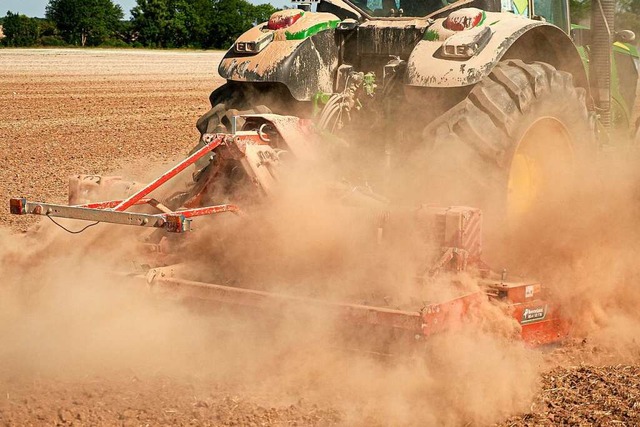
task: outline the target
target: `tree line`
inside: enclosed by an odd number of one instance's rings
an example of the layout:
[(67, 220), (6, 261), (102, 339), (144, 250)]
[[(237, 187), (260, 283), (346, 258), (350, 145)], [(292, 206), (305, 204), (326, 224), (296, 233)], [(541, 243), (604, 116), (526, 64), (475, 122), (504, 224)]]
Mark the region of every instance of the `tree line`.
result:
[[(138, 0), (131, 12), (132, 19), (124, 21), (122, 8), (111, 0), (50, 0), (46, 8), (46, 18), (33, 18), (10, 12), (0, 20), (5, 36), (0, 42), (3, 46), (63, 46), (68, 45), (85, 46), (178, 48), (186, 47), (197, 48), (228, 48), (241, 33), (257, 23), (266, 21), (277, 9), (269, 4), (254, 5), (245, 0)], [(634, 31), (640, 40), (640, 0), (618, 0), (616, 14), (616, 30), (628, 29)], [(577, 23), (588, 21), (591, 0), (570, 0), (572, 22)]]
[(137, 0), (136, 5), (131, 11), (131, 19), (125, 21), (122, 8), (111, 0), (50, 0), (46, 8), (45, 18), (34, 18), (8, 11), (0, 21), (5, 36), (0, 42), (5, 46), (23, 47), (32, 46), (83, 46), (181, 48), (228, 48), (239, 35), (257, 23), (266, 21), (277, 9), (268, 4), (254, 5), (245, 0)]

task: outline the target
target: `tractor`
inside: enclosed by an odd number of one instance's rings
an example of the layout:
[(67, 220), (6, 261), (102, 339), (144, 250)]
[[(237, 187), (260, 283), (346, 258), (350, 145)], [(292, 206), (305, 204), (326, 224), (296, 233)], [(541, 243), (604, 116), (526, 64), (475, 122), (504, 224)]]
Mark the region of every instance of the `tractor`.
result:
[[(228, 81), (210, 94), (211, 109), (196, 122), (201, 138), (188, 157), (148, 184), (137, 184), (114, 177), (78, 175), (70, 178), (69, 206), (18, 199), (10, 199), (10, 212), (155, 228), (143, 242), (155, 259), (140, 276), (155, 291), (253, 310), (268, 310), (278, 316), (285, 307), (317, 307), (361, 327), (380, 329), (414, 340), (447, 330), (495, 304), (516, 321), (522, 338), (531, 345), (550, 344), (566, 337), (570, 326), (541, 283), (494, 271), (482, 260), (482, 224), (486, 218), (518, 218), (552, 195), (554, 188), (580, 174), (579, 167), (611, 148), (624, 152), (638, 142), (640, 60), (630, 31), (613, 32), (614, 3), (610, 0), (593, 0), (591, 28), (570, 25), (567, 0), (368, 0), (321, 0), (315, 5), (301, 3), (297, 9), (283, 9), (239, 37), (220, 62), (218, 72)], [(343, 206), (363, 214), (353, 227), (372, 231), (362, 244), (362, 258), (369, 256), (368, 271), (353, 288), (363, 291), (342, 301), (325, 297), (318, 289), (264, 286), (273, 262), (251, 283), (224, 276), (226, 249), (221, 239), (214, 256), (198, 245), (190, 253), (179, 241), (202, 216), (239, 215), (255, 218), (286, 180), (305, 180), (319, 163), (321, 169), (337, 165), (337, 180), (329, 187), (338, 208), (329, 215), (338, 218)], [(386, 275), (386, 260), (393, 257), (418, 259), (410, 276)], [(239, 257), (258, 271), (256, 256), (289, 264), (289, 259), (267, 246)], [(204, 258), (214, 279), (191, 275), (178, 265), (194, 256)], [(192, 171), (188, 187), (159, 196), (156, 191), (184, 170)], [(408, 236), (429, 242), (432, 250), (412, 254), (405, 246), (393, 246)], [(372, 288), (382, 282), (409, 292), (396, 299)], [(254, 228), (243, 236), (250, 247), (261, 232), (261, 221), (252, 221)], [(298, 200), (290, 208), (305, 204), (310, 214), (318, 200)], [(356, 242), (347, 226), (339, 237), (346, 242)], [(288, 169), (294, 164), (302, 165), (295, 175)]]
[[(228, 82), (210, 93), (211, 109), (196, 122), (201, 134), (232, 131), (234, 115), (271, 112), (315, 120), (318, 127), (342, 136), (370, 161), (378, 163), (381, 176), (390, 169), (400, 180), (406, 194), (451, 203), (478, 206), (495, 216), (512, 218), (528, 211), (581, 162), (609, 148), (625, 149), (640, 141), (639, 60), (632, 31), (613, 32), (615, 3), (611, 0), (593, 0), (591, 26), (571, 25), (567, 0), (437, 0), (320, 0), (313, 13), (309, 3), (274, 13), (268, 22), (260, 24), (240, 36), (219, 64), (218, 73)], [(369, 182), (385, 182), (385, 177), (368, 175)], [(206, 159), (197, 163), (199, 172), (209, 166)]]

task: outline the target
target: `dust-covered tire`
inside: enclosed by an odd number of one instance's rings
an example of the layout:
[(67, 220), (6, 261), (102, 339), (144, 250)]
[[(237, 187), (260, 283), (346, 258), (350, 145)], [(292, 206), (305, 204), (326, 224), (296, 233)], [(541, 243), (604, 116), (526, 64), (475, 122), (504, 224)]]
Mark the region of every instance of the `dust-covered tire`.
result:
[[(265, 92), (260, 93), (253, 88), (233, 82), (227, 82), (212, 92), (209, 98), (212, 108), (197, 120), (196, 127), (200, 134), (198, 142), (190, 151), (189, 156), (205, 145), (203, 135), (215, 133), (228, 133), (232, 131), (232, 124), (233, 116), (245, 114), (264, 114), (273, 112), (264, 105), (251, 106), (251, 102), (265, 98)], [(205, 156), (194, 163), (195, 169), (192, 174), (192, 182), (185, 188), (171, 194), (161, 201), (171, 209), (176, 209), (181, 206), (196, 193), (201, 190), (201, 178), (207, 174), (203, 173), (211, 163), (212, 156)], [(243, 123), (239, 119), (236, 124), (241, 130)]]
[[(193, 153), (206, 144), (202, 137), (205, 134), (220, 133), (228, 133), (232, 131), (232, 120), (233, 116), (246, 114), (263, 114), (272, 113), (271, 109), (264, 105), (251, 105), (251, 99), (242, 87), (233, 83), (226, 83), (211, 93), (210, 100), (213, 107), (197, 120), (196, 127), (201, 135), (198, 144), (190, 151)], [(196, 162), (196, 170), (194, 174), (195, 179), (200, 176), (202, 171), (209, 165), (210, 159), (205, 157)], [(235, 124), (242, 128), (242, 123), (239, 122)]]
[(508, 60), (497, 65), (489, 76), (475, 86), (466, 98), (437, 119), (426, 126), (422, 135), (426, 145), (426, 154), (415, 156), (425, 163), (417, 166), (423, 173), (421, 180), (431, 199), (439, 203), (472, 205), (480, 207), (492, 214), (504, 215), (509, 208), (509, 189), (515, 157), (521, 143), (533, 126), (545, 120), (556, 123), (569, 138), (572, 165), (564, 165), (560, 168), (573, 169), (575, 165), (592, 154), (596, 147), (592, 121), (586, 105), (586, 91), (574, 85), (571, 74), (559, 70), (548, 64), (540, 62), (526, 63), (519, 60)]
[(231, 132), (231, 120), (234, 115), (258, 113), (259, 114), (269, 113), (272, 111), (264, 105), (258, 105), (252, 104), (250, 97), (241, 86), (231, 83), (226, 83), (211, 93), (210, 99), (212, 106), (210, 110), (198, 119), (196, 126), (201, 135), (208, 133)]

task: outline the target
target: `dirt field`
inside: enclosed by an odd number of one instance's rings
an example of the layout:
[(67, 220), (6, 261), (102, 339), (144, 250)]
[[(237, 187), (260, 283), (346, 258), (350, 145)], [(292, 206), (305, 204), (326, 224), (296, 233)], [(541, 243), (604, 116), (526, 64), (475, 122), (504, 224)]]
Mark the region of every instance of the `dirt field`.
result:
[[(227, 362), (205, 335), (192, 334), (197, 318), (183, 317), (166, 319), (154, 306), (147, 315), (156, 322), (141, 328), (134, 317), (115, 318), (107, 309), (84, 310), (100, 297), (74, 300), (63, 312), (47, 305), (39, 305), (50, 317), (27, 311), (28, 316), (0, 317), (0, 322), (21, 319), (20, 324), (0, 324), (0, 363), (0, 385), (0, 425), (396, 425), (484, 425), (498, 422), (505, 426), (574, 425), (640, 426), (640, 353), (616, 353), (582, 338), (559, 349), (541, 351), (531, 350), (512, 360), (508, 354), (500, 354), (487, 365), (479, 354), (492, 348), (494, 342), (478, 340), (468, 347), (470, 361), (453, 376), (429, 372), (422, 385), (420, 374), (397, 369), (390, 372), (366, 363), (331, 365), (344, 369), (332, 373), (322, 370), (327, 360), (305, 348), (296, 348), (297, 353), (309, 351), (308, 367), (297, 375), (279, 371), (279, 361), (290, 356), (275, 354), (272, 376), (260, 364), (240, 374), (220, 375), (215, 362)], [(144, 171), (147, 164), (157, 164), (181, 156), (198, 140), (194, 121), (208, 109), (208, 93), (222, 82), (215, 74), (221, 52), (112, 51), (104, 50), (4, 50), (0, 51), (0, 203), (15, 195), (55, 202), (65, 202), (67, 176), (76, 173), (99, 173), (122, 169)], [(33, 218), (11, 217), (4, 208), (0, 213), (0, 249), (15, 251), (11, 236), (35, 224)], [(122, 329), (153, 336), (159, 329), (172, 331), (163, 346), (154, 341), (132, 344), (141, 338), (133, 332), (120, 340), (108, 341), (112, 320)], [(166, 369), (166, 365), (183, 360), (198, 359), (197, 369)], [(104, 305), (115, 304), (122, 311), (135, 311), (131, 306), (101, 293)], [(16, 277), (10, 264), (2, 263), (2, 286)], [(431, 411), (438, 416), (413, 417), (411, 412)], [(390, 374), (399, 378), (388, 391), (385, 381)], [(481, 370), (497, 367), (496, 374), (475, 372), (474, 363)], [(636, 343), (639, 331), (631, 329), (629, 341)], [(83, 289), (75, 285), (65, 292), (70, 295)], [(351, 376), (354, 371), (369, 373), (354, 380)], [(107, 339), (103, 342), (92, 341), (101, 332)], [(506, 401), (496, 398), (506, 386)], [(473, 388), (466, 389), (463, 383), (477, 381)], [(203, 350), (185, 353), (184, 346)], [(50, 327), (61, 319), (61, 328)], [(40, 277), (35, 269), (28, 277)], [(78, 329), (78, 321), (88, 329)], [(89, 327), (98, 323), (97, 332)]]
[[(154, 162), (171, 159), (186, 152), (197, 138), (194, 120), (208, 108), (207, 94), (221, 82), (216, 73), (216, 64), (222, 56), (217, 52), (197, 53), (90, 50), (5, 50), (0, 51), (0, 141), (0, 158), (3, 164), (0, 174), (0, 193), (4, 200), (11, 194), (42, 200), (65, 201), (68, 176), (77, 173), (97, 173), (117, 169), (125, 163), (144, 158)], [(26, 223), (21, 219), (12, 218), (3, 210), (0, 215), (1, 222), (23, 229)]]

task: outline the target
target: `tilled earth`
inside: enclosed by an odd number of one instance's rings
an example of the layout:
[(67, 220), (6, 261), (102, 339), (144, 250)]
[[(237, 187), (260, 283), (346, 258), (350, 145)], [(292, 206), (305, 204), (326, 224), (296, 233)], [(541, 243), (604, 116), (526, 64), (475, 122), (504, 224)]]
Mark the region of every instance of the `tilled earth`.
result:
[[(222, 54), (217, 52), (198, 53), (79, 50), (15, 50), (3, 49), (0, 53), (0, 159), (0, 193), (4, 201), (11, 196), (22, 196), (37, 200), (60, 202), (66, 201), (68, 176), (75, 174), (95, 174), (118, 169), (137, 161), (148, 165), (183, 155), (197, 139), (194, 120), (208, 109), (208, 93), (223, 81), (217, 76), (216, 65)], [(6, 210), (1, 210), (0, 222), (22, 230), (30, 221), (9, 216)]]
[(568, 367), (556, 367), (542, 375), (543, 389), (532, 404), (530, 413), (511, 418), (502, 424), (512, 426), (569, 425), (620, 425), (635, 426), (640, 422), (640, 368), (636, 366), (598, 366), (581, 365)]
[[(196, 142), (195, 120), (208, 109), (208, 93), (223, 81), (216, 75), (216, 66), (222, 54), (218, 52), (124, 51), (92, 50), (6, 50), (0, 51), (0, 201), (16, 196), (55, 202), (65, 202), (67, 177), (76, 173), (100, 173), (170, 160), (183, 154)], [(159, 376), (138, 377), (133, 372), (66, 380), (62, 372), (59, 379), (33, 373), (27, 376), (6, 375), (0, 376), (0, 423), (7, 425), (329, 425), (346, 422), (340, 412), (319, 403), (278, 399), (233, 385)], [(570, 425), (640, 426), (640, 370), (637, 365), (593, 365), (592, 348), (582, 342), (547, 354), (547, 368), (541, 379), (541, 388), (528, 413), (516, 415), (500, 424), (506, 426)], [(0, 210), (0, 223), (16, 232), (25, 231), (35, 220), (7, 215), (7, 210)]]
[(339, 421), (339, 413), (330, 409), (322, 409), (311, 403), (300, 401), (285, 405), (275, 405), (265, 396), (257, 396), (253, 393), (232, 394), (211, 384), (195, 386), (193, 382), (187, 383), (165, 378), (141, 379), (119, 375), (118, 379), (98, 377), (72, 382), (65, 381), (37, 380), (26, 384), (20, 380), (6, 382), (2, 387), (3, 394), (0, 403), (0, 421), (6, 425), (115, 425), (130, 426), (241, 425), (246, 426), (283, 425), (332, 425)]

